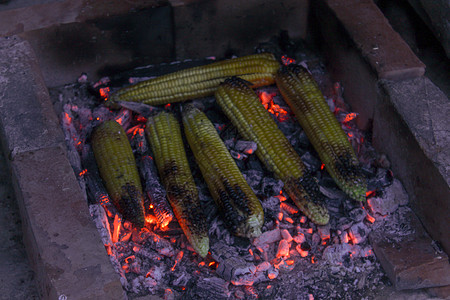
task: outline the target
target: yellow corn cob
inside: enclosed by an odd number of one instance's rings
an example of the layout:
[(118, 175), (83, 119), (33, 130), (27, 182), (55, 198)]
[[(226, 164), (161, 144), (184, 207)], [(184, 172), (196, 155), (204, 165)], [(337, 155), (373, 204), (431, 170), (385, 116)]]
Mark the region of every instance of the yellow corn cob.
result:
[(206, 219), (201, 207), (196, 186), (190, 169), (184, 148), (179, 123), (173, 114), (164, 111), (148, 119), (146, 130), (147, 137), (150, 142), (151, 147), (159, 173), (165, 187), (170, 204), (179, 223), (188, 240), (200, 256), (205, 257), (209, 249), (209, 240)]
[(213, 95), (219, 84), (228, 77), (238, 75), (244, 79), (252, 83), (253, 87), (274, 84), (274, 75), (280, 66), (278, 62), (272, 54), (267, 53), (257, 54), (212, 63), (208, 65), (190, 68), (165, 75), (145, 81), (139, 83), (122, 89), (110, 95), (109, 102), (124, 101), (142, 102), (151, 105), (159, 105), (183, 101), (195, 98), (199, 98)]
[(212, 195), (226, 224), (235, 235), (246, 237), (258, 237), (261, 233), (261, 227), (264, 221), (264, 213), (260, 202), (246, 181), (217, 132), (214, 126), (202, 111), (190, 104), (183, 107), (183, 122), (185, 135)]
[(139, 175), (131, 147), (126, 134), (122, 126), (112, 119), (103, 123), (94, 130), (92, 137), (92, 147), (100, 172), (101, 177), (105, 182), (106, 188), (114, 204), (125, 219), (130, 221), (135, 225), (141, 229), (144, 225), (145, 219), (143, 201), (143, 194)]
[(218, 89), (215, 95), (218, 102), (227, 116), (229, 117), (234, 125), (242, 136), (257, 143), (257, 148), (256, 153), (259, 158), (266, 166), (270, 170), (274, 172), (276, 176), (284, 182), (284, 188), (294, 202), (300, 209), (305, 214), (314, 222), (318, 224), (326, 224), (329, 220), (329, 216), (328, 211), (323, 203), (324, 198), (320, 192), (316, 181), (307, 170), (297, 153), (278, 127), (276, 123), (260, 102), (257, 95), (248, 85), (245, 81), (239, 78), (233, 77), (225, 81)]
[(317, 84), (311, 75), (302, 67), (291, 64), (280, 69), (275, 78), (278, 87), (285, 100), (294, 112), (299, 122), (315, 149), (319, 155), (327, 170), (339, 187), (351, 197), (357, 200), (364, 201), (367, 187), (366, 181), (360, 169), (359, 163), (354, 150), (347, 137), (337, 120), (329, 108)]

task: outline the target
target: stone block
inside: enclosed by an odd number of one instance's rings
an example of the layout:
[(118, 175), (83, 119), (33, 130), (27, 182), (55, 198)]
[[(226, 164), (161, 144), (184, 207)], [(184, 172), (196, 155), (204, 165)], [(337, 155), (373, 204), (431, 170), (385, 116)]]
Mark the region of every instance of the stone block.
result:
[(327, 4), (333, 11), (342, 24), (353, 41), (355, 46), (360, 50), (362, 55), (369, 63), (378, 75), (378, 78), (383, 79), (399, 80), (421, 76), (425, 73), (425, 66), (416, 56), (399, 34), (392, 28), (387, 20), (372, 0), (326, 0)]
[(70, 299), (124, 299), (124, 291), (119, 280), (119, 276), (114, 270), (109, 260), (96, 228), (89, 214), (88, 206), (82, 194), (63, 147), (51, 147), (17, 154), (11, 164), (13, 176), (13, 182), (23, 222), (25, 244), (33, 268), (36, 273), (36, 280), (42, 299), (60, 299), (64, 296)]
[(51, 147), (64, 143), (64, 138), (56, 116), (34, 54), (28, 42), (16, 37), (0, 38), (0, 127), (6, 155), (12, 158), (17, 154), (46, 147)]
[(442, 251), (433, 246), (433, 241), (426, 233), (419, 220), (411, 210), (406, 214), (402, 226), (410, 226), (411, 230), (405, 235), (389, 233), (382, 229), (373, 231), (369, 237), (375, 253), (387, 275), (395, 286), (397, 290), (418, 289), (432, 287), (445, 286), (450, 284), (450, 268), (448, 256)]

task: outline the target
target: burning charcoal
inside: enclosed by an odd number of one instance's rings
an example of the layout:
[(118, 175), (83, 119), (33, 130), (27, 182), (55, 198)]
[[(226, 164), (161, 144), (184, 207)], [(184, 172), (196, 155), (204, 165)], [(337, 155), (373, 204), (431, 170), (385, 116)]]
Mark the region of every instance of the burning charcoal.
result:
[(283, 228), (280, 232), (283, 239), (287, 241), (288, 243), (292, 241), (293, 239), (293, 238), (289, 232), (288, 230), (284, 229)]
[(248, 156), (246, 154), (240, 153), (236, 151), (232, 150), (229, 151), (232, 157), (237, 160), (245, 160)]
[(354, 221), (357, 222), (361, 222), (366, 216), (366, 212), (363, 208), (359, 208), (359, 207), (348, 212), (348, 216)]
[(218, 261), (219, 265), (216, 271), (218, 275), (228, 281), (232, 281), (236, 285), (246, 285), (248, 281), (247, 282), (247, 277), (254, 274), (256, 270), (256, 266), (254, 264), (246, 262), (246, 261), (239, 257), (231, 257), (222, 261)]
[(281, 234), (280, 229), (276, 229), (269, 231), (267, 231), (263, 233), (259, 237), (254, 239), (253, 244), (254, 245), (257, 247), (266, 244), (270, 244), (279, 241), (281, 238)]
[(368, 236), (371, 230), (362, 222), (355, 224), (349, 229), (349, 237), (353, 244), (359, 244), (364, 242)]
[(320, 160), (319, 160), (315, 157), (309, 152), (305, 152), (301, 157), (302, 160), (308, 169), (313, 172), (319, 170), (322, 164)]
[(300, 245), (301, 244), (306, 241), (306, 239), (303, 233), (299, 233), (299, 234), (293, 237), (293, 239), (296, 243)]
[(227, 299), (230, 297), (231, 293), (228, 287), (230, 283), (218, 277), (212, 277), (210, 278), (202, 278), (197, 281), (197, 287), (196, 285), (195, 295), (192, 295), (195, 293), (191, 293), (191, 296), (198, 299)]
[(264, 193), (268, 195), (279, 194), (282, 189), (284, 185), (283, 181), (270, 177), (264, 177), (262, 180), (262, 188), (261, 188)]
[(132, 113), (131, 110), (123, 108), (119, 111), (119, 112), (114, 119), (115, 119), (115, 121), (121, 125), (125, 130), (126, 131), (130, 125), (132, 117)]
[(253, 190), (257, 190), (263, 176), (263, 174), (261, 171), (253, 170), (249, 170), (242, 173), (247, 182)]
[(238, 140), (235, 145), (234, 148), (236, 151), (244, 153), (248, 155), (252, 154), (256, 151), (257, 147), (257, 145), (255, 142), (251, 141)]
[(278, 249), (276, 255), (276, 257), (288, 257), (289, 255), (289, 244), (286, 239), (282, 239), (279, 243), (278, 245)]
[(113, 117), (113, 113), (107, 108), (103, 106), (99, 106), (93, 110), (93, 127), (94, 127), (103, 122), (112, 118)]
[(326, 240), (330, 239), (331, 235), (330, 234), (330, 227), (329, 225), (325, 225), (323, 226), (319, 226), (317, 227), (319, 236), (320, 236), (321, 240)]
[(144, 181), (144, 189), (150, 203), (161, 227), (162, 228), (166, 227), (174, 217), (172, 210), (167, 200), (166, 192), (159, 180), (158, 174), (152, 157), (148, 156), (143, 156), (140, 161), (139, 168), (140, 173)]
[(380, 215), (387, 215), (392, 213), (396, 211), (399, 206), (406, 205), (408, 202), (408, 196), (401, 183), (399, 180), (395, 179), (391, 186), (387, 187), (384, 191), (382, 197), (373, 197), (367, 200), (370, 207), (373, 213), (376, 213)]

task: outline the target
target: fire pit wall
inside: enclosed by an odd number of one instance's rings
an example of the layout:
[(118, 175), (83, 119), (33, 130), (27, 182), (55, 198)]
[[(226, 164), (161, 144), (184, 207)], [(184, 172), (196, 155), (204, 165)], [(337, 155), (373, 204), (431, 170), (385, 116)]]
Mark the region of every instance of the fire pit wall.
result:
[[(128, 7), (122, 10), (123, 15), (93, 19), (87, 22), (59, 25), (57, 19), (52, 27), (22, 33), (20, 37), (2, 38), (0, 46), (0, 108), (0, 121), (3, 147), (8, 155), (23, 221), (27, 249), (35, 270), (41, 296), (54, 299), (62, 295), (76, 298), (117, 299), (124, 298), (121, 285), (108, 260), (95, 228), (91, 222), (85, 199), (68, 162), (63, 137), (46, 88), (72, 82), (84, 71), (88, 73), (91, 80), (119, 69), (124, 69), (140, 64), (156, 63), (178, 59), (201, 58), (214, 55), (220, 58), (232, 54), (242, 55), (253, 52), (253, 47), (286, 29), (292, 40), (303, 38), (314, 39), (322, 49), (332, 76), (345, 87), (344, 97), (359, 114), (358, 126), (373, 131), (373, 144), (390, 158), (395, 175), (400, 178), (408, 192), (412, 206), (433, 239), (439, 241), (448, 254), (450, 247), (448, 224), (449, 206), (448, 143), (446, 118), (450, 113), (447, 97), (424, 76), (425, 67), (390, 26), (372, 1), (308, 1), (249, 1), (231, 4), (224, 0), (214, 1), (172, 1), (170, 5), (131, 13)], [(140, 16), (144, 21), (148, 15), (156, 16), (157, 24), (146, 24), (160, 28), (156, 35), (142, 39), (142, 31), (125, 28), (119, 36), (110, 29), (117, 20), (134, 28), (127, 20)], [(99, 43), (98, 54), (83, 55), (94, 39)], [(59, 57), (53, 57), (55, 44), (60, 51), (72, 47), (70, 54), (58, 53)], [(124, 40), (130, 39), (133, 34), (133, 50)], [(67, 36), (68, 46), (61, 43), (61, 36)], [(78, 44), (73, 42), (73, 36), (79, 37)]]

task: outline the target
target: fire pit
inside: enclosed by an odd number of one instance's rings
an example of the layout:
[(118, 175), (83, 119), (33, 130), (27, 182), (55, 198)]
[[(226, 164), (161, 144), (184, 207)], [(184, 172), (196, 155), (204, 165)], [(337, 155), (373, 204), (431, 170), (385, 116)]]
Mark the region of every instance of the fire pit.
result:
[[(277, 180), (266, 173), (255, 157), (239, 146), (245, 143), (236, 139), (225, 120), (219, 118), (214, 121), (250, 184), (261, 198), (266, 214), (263, 236), (251, 241), (238, 239), (229, 234), (216, 216), (201, 176), (196, 176), (204, 204), (210, 216), (211, 255), (204, 260), (194, 254), (176, 224), (163, 231), (158, 224), (137, 236), (113, 214), (109, 216), (100, 203), (92, 203), (90, 210), (107, 250), (103, 250), (98, 235), (92, 225), (83, 193), (70, 170), (65, 152), (73, 166), (73, 151), (67, 150), (45, 92), (41, 78), (31, 71), (38, 69), (24, 43), (16, 38), (4, 40), (3, 54), (14, 52), (17, 57), (25, 57), (23, 66), (34, 79), (30, 89), (21, 91), (33, 99), (29, 106), (39, 113), (28, 113), (22, 105), (2, 113), (2, 126), (14, 176), (27, 232), (27, 242), (36, 263), (44, 297), (76, 296), (83, 294), (66, 282), (71, 280), (90, 287), (104, 286), (89, 294), (107, 298), (122, 297), (124, 286), (130, 299), (150, 293), (168, 297), (185, 295), (194, 298), (260, 297), (305, 298), (369, 297), (380, 282), (386, 281), (379, 263), (399, 289), (417, 288), (448, 285), (448, 258), (437, 243), (432, 244), (407, 205), (407, 197), (398, 178), (402, 181), (409, 194), (411, 205), (434, 238), (448, 251), (444, 217), (447, 212), (433, 207), (449, 208), (445, 201), (448, 190), (442, 170), (446, 168), (439, 156), (426, 157), (433, 149), (419, 151), (424, 139), (407, 128), (417, 129), (402, 110), (400, 90), (415, 84), (425, 86), (436, 102), (442, 97), (423, 75), (423, 65), (413, 56), (396, 65), (394, 58), (376, 51), (385, 47), (386, 38), (377, 34), (377, 44), (367, 47), (366, 35), (358, 31), (349, 18), (347, 6), (330, 1), (312, 5), (311, 26), (320, 19), (320, 31), (330, 38), (318, 44), (326, 48), (325, 56), (330, 64), (327, 68), (343, 85), (336, 85), (329, 79), (321, 58), (299, 50), (299, 46), (282, 34), (274, 34), (276, 43), (265, 41), (261, 48), (296, 53), (299, 60), (306, 60), (329, 100), (342, 100), (341, 87), (345, 88), (344, 97), (359, 116), (352, 122), (367, 130), (364, 134), (354, 126), (349, 133), (360, 148), (368, 148), (359, 138), (369, 138), (380, 153), (387, 153), (393, 166), (386, 165), (382, 155), (371, 157), (378, 165), (371, 177), (373, 181), (385, 194), (372, 194), (365, 211), (358, 203), (350, 201), (333, 188), (314, 152), (306, 151), (308, 143), (298, 126), (290, 119), (284, 120), (290, 114), (274, 88), (260, 90), (261, 99), (275, 115), (281, 127), (312, 170), (320, 174), (322, 191), (328, 197), (327, 204), (333, 216), (329, 226), (317, 226), (306, 220), (280, 192), (281, 186)], [(68, 87), (51, 90), (56, 110), (74, 115), (77, 124), (84, 108), (81, 103), (96, 101), (90, 92), (94, 88), (104, 87), (106, 81), (93, 82), (77, 75), (79, 82)], [(418, 235), (423, 238), (424, 262), (417, 265), (400, 266), (386, 244), (396, 245), (401, 255), (406, 242)], [(130, 73), (110, 72), (110, 79), (138, 80), (143, 77), (158, 75), (173, 68), (174, 64), (137, 69)], [(405, 155), (421, 162), (423, 175), (413, 169), (401, 155), (406, 150), (398, 148), (404, 141), (415, 146)], [(186, 38), (183, 51), (178, 50), (180, 58), (203, 57), (190, 51), (199, 50)], [(195, 101), (212, 116), (220, 116), (212, 98)], [(51, 165), (53, 174), (30, 174), (28, 170), (33, 165), (38, 170), (41, 161)], [(371, 17), (390, 28), (371, 2), (360, 4), (371, 11)], [(207, 4), (182, 7), (178, 11), (207, 11), (213, 7)], [(46, 200), (50, 191), (62, 199), (70, 199), (70, 213), (62, 201), (53, 202)], [(425, 190), (436, 201), (430, 209), (420, 200)], [(58, 217), (49, 223), (46, 217), (54, 214), (43, 205), (57, 205)], [(21, 112), (30, 115), (30, 124), (24, 123), (13, 117)], [(40, 187), (41, 177), (58, 185)], [(69, 252), (72, 249), (94, 249), (95, 253)], [(434, 131), (435, 145), (442, 145), (441, 135)], [(16, 78), (16, 91), (22, 88), (20, 76), (3, 78)], [(220, 53), (215, 46), (202, 56)], [(391, 132), (392, 128), (404, 130), (404, 137)], [(400, 41), (389, 46), (396, 49), (406, 46)], [(425, 280), (414, 277), (414, 272), (424, 272)], [(77, 178), (83, 179), (83, 169), (75, 169)], [(182, 68), (194, 62), (177, 63), (174, 68)], [(50, 253), (41, 249), (45, 244), (52, 245)], [(244, 44), (242, 50), (236, 50), (234, 54), (249, 52)], [(291, 289), (293, 285), (306, 287), (300, 291)], [(135, 113), (132, 125), (140, 125)], [(103, 274), (93, 280), (87, 274)], [(350, 110), (341, 119), (352, 118)], [(14, 99), (9, 91), (3, 99)], [(106, 260), (108, 251), (114, 267)], [(432, 186), (427, 174), (434, 174)], [(36, 103), (35, 94), (44, 96)], [(194, 16), (199, 23), (208, 20)], [(78, 248), (71, 244), (89, 244)], [(75, 216), (75, 220), (66, 218), (70, 215)], [(284, 49), (275, 49), (281, 44)], [(55, 174), (65, 174), (63, 178)]]

